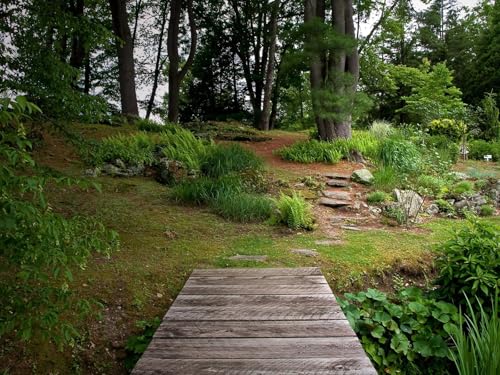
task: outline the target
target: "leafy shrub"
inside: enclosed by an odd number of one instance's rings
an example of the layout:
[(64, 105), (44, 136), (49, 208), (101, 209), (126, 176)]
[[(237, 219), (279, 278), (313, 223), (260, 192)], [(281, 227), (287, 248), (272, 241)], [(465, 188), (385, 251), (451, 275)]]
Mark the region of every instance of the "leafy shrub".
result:
[(492, 297), (496, 288), (500, 285), (500, 231), (497, 226), (479, 221), (475, 216), (469, 216), (467, 226), (456, 232), (452, 238), (440, 247), (440, 254), (436, 260), (436, 267), (439, 271), (439, 275), (435, 283), (440, 286), (436, 293), (443, 299), (465, 306), (464, 294), (476, 297), (479, 303), (483, 303)]
[(154, 132), (158, 133), (163, 131), (166, 129), (167, 125), (161, 124), (155, 121), (147, 119), (141, 119), (143, 118), (136, 120), (135, 124), (139, 130), (147, 132)]
[(379, 158), (384, 166), (389, 166), (400, 172), (405, 173), (417, 172), (420, 169), (422, 161), (422, 157), (416, 146), (411, 142), (403, 140), (389, 138), (383, 141), (380, 148)]
[(227, 195), (217, 195), (210, 203), (211, 208), (219, 215), (224, 218), (234, 221), (241, 222), (256, 222), (263, 221), (269, 218), (271, 215), (273, 204), (272, 200), (266, 196), (246, 193), (235, 193)]
[(446, 214), (455, 215), (456, 213), (455, 207), (452, 204), (446, 200), (443, 199), (439, 199), (434, 202), (438, 207), (440, 211), (446, 213)]
[(45, 195), (45, 187), (48, 182), (70, 184), (78, 183), (66, 178), (49, 178), (42, 176), (29, 152), (31, 145), (26, 136), (22, 121), (28, 114), (38, 110), (38, 108), (19, 97), (16, 101), (0, 100), (0, 191), (0, 273), (2, 277), (2, 284), (0, 296), (0, 336), (12, 333), (22, 340), (29, 340), (35, 336), (60, 345), (71, 344), (78, 333), (68, 318), (68, 313), (85, 314), (91, 311), (90, 302), (72, 294), (69, 286), (73, 280), (72, 267), (84, 267), (91, 253), (95, 251), (107, 255), (118, 246), (117, 233), (106, 230), (102, 224), (87, 218), (75, 217), (68, 219), (53, 213)]
[(387, 192), (391, 191), (395, 188), (400, 185), (401, 181), (401, 176), (391, 167), (381, 167), (374, 172), (373, 175), (374, 176), (373, 185), (376, 189), (382, 190)]
[(120, 159), (126, 163), (133, 164), (140, 164), (151, 165), (154, 160), (153, 154), (155, 145), (150, 136), (145, 133), (137, 133), (139, 134), (129, 135), (119, 134), (102, 140), (98, 145), (93, 155), (95, 165), (100, 165), (106, 162), (111, 162), (117, 159)]
[(476, 304), (476, 310), (468, 299), (467, 306), (468, 315), (460, 315), (459, 325), (459, 329), (451, 331), (451, 335), (456, 348), (451, 354), (454, 363), (459, 375), (494, 375), (500, 373), (500, 345), (498, 345), (500, 338), (500, 321), (498, 295), (496, 295), (492, 303), (491, 312), (487, 313), (480, 304)]
[(124, 362), (126, 370), (132, 370), (139, 359), (146, 350), (153, 337), (153, 336), (157, 329), (160, 325), (161, 321), (159, 318), (155, 318), (149, 321), (137, 321), (136, 326), (142, 330), (141, 334), (137, 335), (130, 336), (127, 340), (125, 347), (127, 354)]
[[(425, 138), (427, 152), (432, 151), (436, 152), (441, 160), (442, 161), (453, 164), (457, 162), (460, 155), (460, 149), (459, 145), (455, 142), (451, 141), (450, 138), (443, 135), (437, 135)], [(435, 163), (435, 161), (431, 159), (430, 162)], [(426, 156), (426, 152), (423, 152), (425, 156)]]
[(202, 172), (207, 176), (216, 178), (233, 173), (239, 173), (247, 171), (259, 171), (263, 169), (263, 161), (251, 151), (244, 148), (238, 144), (232, 144), (228, 146), (224, 145), (216, 145), (209, 150), (203, 159), (201, 166)]
[(416, 179), (417, 190), (420, 194), (427, 195), (438, 196), (442, 196), (449, 191), (448, 185), (448, 181), (443, 178), (435, 176), (425, 175), (421, 175)]
[(480, 216), (491, 216), (494, 214), (495, 210), (493, 206), (489, 205), (482, 205), (480, 208), (480, 213), (479, 211)]
[(304, 229), (309, 230), (313, 229), (313, 222), (312, 209), (310, 204), (306, 202), (304, 198), (295, 192), (294, 192), (292, 196), (281, 194), (280, 198), (275, 201), (277, 211), (275, 216), (273, 219), (274, 222), (284, 224), (293, 230)]
[(458, 312), (456, 307), (448, 303), (425, 297), (422, 291), (416, 288), (408, 288), (401, 291), (393, 298), (389, 298), (385, 293), (372, 289), (356, 294), (345, 294), (345, 300), (340, 300), (341, 306), (349, 322), (360, 338), (366, 352), (381, 373), (398, 374), (441, 374), (446, 373), (449, 353), (447, 341), (450, 332), (456, 329), (458, 321)]
[(492, 161), (500, 161), (500, 141), (494, 142), (489, 142), (482, 140), (474, 140), (469, 143), (469, 158), (477, 160), (484, 160), (484, 155), (492, 155)]
[(376, 138), (380, 140), (387, 138), (393, 134), (394, 133), (394, 129), (390, 123), (386, 121), (381, 120), (377, 120), (372, 123), (372, 124), (370, 128), (370, 133)]
[(382, 191), (374, 191), (376, 192), (369, 193), (367, 196), (367, 202), (372, 204), (383, 203), (390, 200), (391, 196), (388, 194)]
[(457, 197), (465, 195), (470, 195), (474, 193), (474, 186), (472, 182), (466, 181), (461, 181), (454, 185), (451, 190), (452, 194)]
[(467, 127), (464, 121), (446, 118), (440, 119), (434, 119), (427, 125), (427, 129), (431, 135), (443, 135), (455, 140), (460, 140), (462, 136), (466, 133)]

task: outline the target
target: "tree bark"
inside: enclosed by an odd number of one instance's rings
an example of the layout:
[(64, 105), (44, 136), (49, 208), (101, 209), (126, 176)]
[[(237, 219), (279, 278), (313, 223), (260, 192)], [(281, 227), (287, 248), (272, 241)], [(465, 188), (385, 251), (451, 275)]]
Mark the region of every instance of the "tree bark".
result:
[(275, 64), (276, 45), (277, 33), (277, 19), (280, 0), (276, 0), (272, 6), (272, 10), (270, 24), (269, 48), (266, 71), (266, 79), (264, 89), (263, 105), (259, 125), (260, 130), (266, 131), (270, 129), (271, 98), (273, 85), (273, 79)]
[(127, 115), (138, 116), (138, 111), (135, 80), (135, 71), (132, 39), (128, 22), (128, 17), (126, 7), (126, 0), (109, 0), (112, 18), (113, 30), (117, 39), (116, 43), (118, 59), (119, 77), (120, 93), (121, 99), (122, 113)]
[[(72, 67), (80, 69), (83, 65), (84, 60), (85, 56), (84, 39), (82, 33), (77, 30), (75, 30), (72, 36), (72, 42), (70, 60), (70, 64)], [(82, 18), (84, 14), (84, 0), (76, 0), (76, 2), (71, 4), (71, 11), (72, 15), (76, 18)]]
[(197, 44), (197, 35), (194, 17), (192, 0), (187, 0), (187, 7), (190, 31), (191, 43), (189, 56), (181, 70), (179, 72), (179, 66), (180, 60), (178, 50), (178, 42), (179, 26), (182, 9), (182, 0), (172, 0), (171, 2), (168, 35), (167, 40), (169, 59), (169, 70), (168, 74), (169, 78), (168, 107), (168, 120), (171, 122), (178, 122), (179, 116), (180, 94), (180, 86), (183, 79), (193, 63)]
[(148, 102), (146, 113), (146, 119), (149, 119), (153, 108), (161, 70), (165, 62), (165, 59), (162, 59), (161, 56), (163, 45), (164, 34), (167, 18), (167, 2), (165, 1), (162, 8), (161, 13), (161, 19), (160, 32), (156, 59), (155, 68), (153, 76), (153, 84), (151, 93), (150, 98)]

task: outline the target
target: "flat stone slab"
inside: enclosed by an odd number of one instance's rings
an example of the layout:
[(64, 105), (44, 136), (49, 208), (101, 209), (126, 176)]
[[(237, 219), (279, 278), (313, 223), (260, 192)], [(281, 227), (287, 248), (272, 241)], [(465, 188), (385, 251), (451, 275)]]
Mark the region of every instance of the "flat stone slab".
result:
[(319, 253), (314, 249), (292, 249), (291, 252), (297, 254), (303, 255), (309, 257), (314, 257), (319, 256)]
[(228, 258), (229, 260), (242, 261), (252, 261), (263, 262), (267, 260), (267, 255), (236, 255)]
[(341, 229), (353, 231), (360, 231), (362, 230), (358, 227), (354, 226), (349, 226), (343, 225), (345, 226), (341, 226)]
[(325, 177), (335, 179), (349, 180), (351, 179), (351, 175), (350, 174), (346, 174), (335, 172), (328, 172), (324, 174)]
[(346, 192), (330, 191), (327, 190), (322, 192), (323, 196), (327, 197), (327, 198), (339, 200), (351, 201), (352, 198), (350, 193)]
[(350, 205), (351, 202), (349, 201), (332, 199), (324, 197), (319, 200), (319, 204), (330, 207), (335, 208), (344, 207)]
[(350, 183), (349, 182), (345, 180), (335, 179), (329, 179), (326, 184), (329, 186), (334, 187), (349, 187), (350, 185)]
[(317, 245), (324, 246), (338, 245), (343, 243), (343, 241), (339, 239), (331, 239), (327, 240), (321, 240), (315, 241), (316, 246)]

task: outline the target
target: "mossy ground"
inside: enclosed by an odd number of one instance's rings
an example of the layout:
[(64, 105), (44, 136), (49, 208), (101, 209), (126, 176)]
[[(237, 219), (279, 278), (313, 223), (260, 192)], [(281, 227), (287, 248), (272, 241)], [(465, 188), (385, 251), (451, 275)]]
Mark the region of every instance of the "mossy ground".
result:
[[(102, 187), (102, 192), (72, 188), (53, 187), (48, 191), (51, 203), (55, 210), (66, 215), (86, 215), (95, 217), (120, 234), (121, 248), (109, 258), (94, 255), (85, 269), (77, 272), (73, 287), (77, 295), (93, 298), (103, 305), (96, 315), (80, 323), (83, 335), (75, 347), (59, 352), (52, 347), (34, 342), (21, 347), (8, 343), (0, 351), (0, 370), (10, 374), (42, 373), (61, 374), (125, 374), (123, 363), (125, 354), (124, 347), (127, 337), (137, 332), (136, 322), (163, 316), (194, 268), (217, 267), (280, 267), (319, 266), (336, 293), (357, 290), (369, 286), (390, 284), (395, 273), (422, 281), (426, 272), (431, 272), (430, 266), (435, 245), (447, 238), (452, 227), (463, 225), (462, 221), (438, 219), (411, 230), (400, 229), (372, 230), (345, 233), (340, 243), (332, 245), (319, 245), (315, 242), (326, 237), (319, 231), (297, 233), (266, 224), (239, 224), (224, 220), (204, 208), (181, 206), (169, 200), (167, 188), (148, 178), (134, 178), (124, 179), (101, 177), (96, 180)], [(57, 136), (51, 135), (35, 155), (41, 164), (68, 175), (80, 175), (84, 167), (72, 149)], [(78, 129), (85, 137), (98, 138), (120, 131), (133, 131), (101, 126), (85, 126)], [(230, 261), (229, 257), (236, 254), (269, 256), (267, 262)], [(298, 248), (317, 249), (319, 257), (305, 257), (289, 251)], [(500, 224), (499, 218), (489, 219)]]

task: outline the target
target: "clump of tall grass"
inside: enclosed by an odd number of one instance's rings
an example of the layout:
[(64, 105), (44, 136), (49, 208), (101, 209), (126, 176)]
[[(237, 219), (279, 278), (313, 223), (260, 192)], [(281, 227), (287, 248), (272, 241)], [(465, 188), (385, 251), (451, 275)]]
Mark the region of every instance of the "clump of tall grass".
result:
[(275, 216), (273, 217), (272, 221), (278, 224), (283, 224), (294, 230), (302, 229), (311, 230), (313, 229), (313, 225), (312, 206), (301, 196), (295, 192), (290, 196), (282, 194), (278, 200), (275, 200), (276, 210)]
[(246, 171), (259, 171), (263, 169), (263, 161), (253, 152), (244, 148), (238, 144), (232, 144), (230, 145), (215, 145), (208, 150), (203, 159), (201, 165), (201, 169), (204, 175), (215, 178), (234, 173), (240, 173)]
[(384, 166), (388, 166), (393, 168), (399, 172), (406, 173), (417, 172), (422, 167), (422, 156), (414, 143), (402, 139), (392, 138), (388, 138), (381, 143), (379, 153), (379, 159)]
[(382, 120), (374, 120), (369, 130), (372, 135), (376, 138), (380, 140), (382, 140), (389, 137), (394, 134), (394, 129), (390, 123), (386, 121)]
[(192, 203), (198, 205), (202, 205), (209, 204), (216, 199), (220, 200), (224, 197), (231, 196), (243, 192), (243, 186), (242, 182), (238, 177), (232, 176), (230, 177), (227, 176), (215, 179), (206, 177), (201, 177), (196, 179), (184, 181), (174, 186), (171, 191), (171, 197), (178, 202), (187, 203)]
[(349, 159), (354, 152), (359, 152), (364, 156), (371, 159), (375, 158), (378, 153), (378, 140), (367, 131), (355, 131), (351, 139), (338, 138), (332, 141), (320, 141), (313, 139), (306, 141), (301, 141), (280, 149), (275, 153), (284, 159), (302, 163), (306, 163), (323, 162), (333, 164), (337, 163), (342, 159)]
[(401, 181), (400, 175), (391, 167), (383, 167), (383, 166), (373, 172), (374, 179), (373, 180), (373, 187), (378, 190), (383, 190), (381, 191), (389, 192), (400, 185)]
[(210, 205), (214, 212), (226, 219), (239, 222), (258, 222), (267, 220), (271, 215), (273, 205), (273, 201), (269, 198), (263, 195), (241, 192), (239, 193), (233, 193), (216, 196), (210, 203)]
[(451, 351), (451, 356), (459, 375), (495, 375), (500, 373), (500, 319), (498, 305), (498, 291), (492, 304), (492, 309), (491, 313), (487, 313), (483, 308), (482, 304), (478, 302), (475, 306), (479, 306), (479, 312), (475, 311), (470, 301), (466, 295), (468, 315), (460, 315), (459, 328), (451, 331), (451, 337), (457, 349)]

